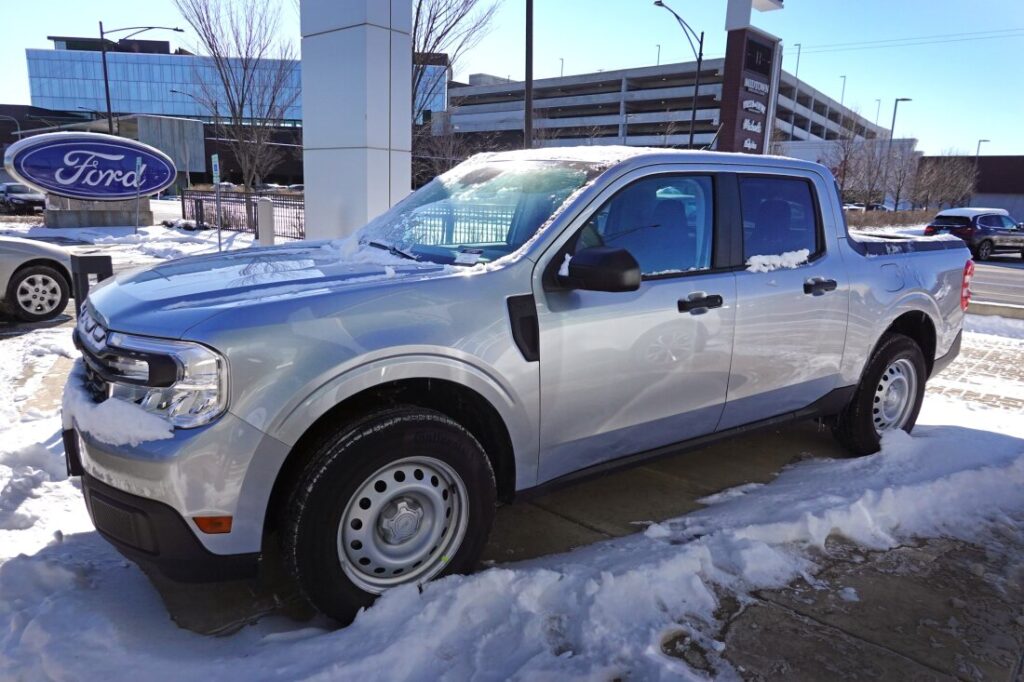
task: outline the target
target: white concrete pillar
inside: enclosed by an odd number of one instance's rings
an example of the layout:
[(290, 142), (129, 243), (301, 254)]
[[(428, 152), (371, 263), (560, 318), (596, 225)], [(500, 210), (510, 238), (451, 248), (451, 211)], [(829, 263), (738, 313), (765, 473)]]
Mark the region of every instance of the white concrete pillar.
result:
[(412, 73), (411, 0), (301, 0), (303, 147), (305, 198), (305, 223), (307, 239), (335, 238), (349, 235), (408, 194), (411, 187), (411, 79)]

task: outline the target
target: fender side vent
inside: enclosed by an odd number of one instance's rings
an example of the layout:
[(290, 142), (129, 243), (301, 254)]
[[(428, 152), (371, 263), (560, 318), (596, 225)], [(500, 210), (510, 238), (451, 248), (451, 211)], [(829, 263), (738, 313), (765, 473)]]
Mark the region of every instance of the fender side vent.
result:
[(511, 296), (507, 299), (512, 335), (517, 346), (526, 361), (536, 363), (539, 359), (539, 328), (535, 300), (531, 294)]

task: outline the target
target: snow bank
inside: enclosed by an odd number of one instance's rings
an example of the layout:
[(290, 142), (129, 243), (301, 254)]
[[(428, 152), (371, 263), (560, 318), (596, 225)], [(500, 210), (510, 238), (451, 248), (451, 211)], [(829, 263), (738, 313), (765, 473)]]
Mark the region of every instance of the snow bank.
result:
[(806, 263), (810, 253), (808, 249), (802, 249), (797, 251), (786, 252), (776, 255), (759, 255), (751, 256), (746, 262), (748, 272), (759, 273), (764, 273), (774, 271), (780, 269), (793, 269)]
[(647, 532), (555, 556), (389, 592), (342, 631), (271, 618), (227, 638), (207, 639), (175, 629), (142, 573), (125, 563), (93, 533), (64, 537), (61, 543), (42, 538), (34, 555), (15, 558), (0, 566), (0, 668), (16, 678), (122, 676), (129, 670), (146, 670), (147, 680), (201, 678), (425, 680), (452, 679), (699, 679), (697, 674), (659, 652), (664, 635), (684, 629), (704, 638), (711, 649), (720, 648), (715, 614), (726, 594), (742, 599), (753, 589), (781, 586), (802, 575), (813, 581), (816, 557), (829, 534), (840, 534), (871, 547), (889, 547), (914, 534), (946, 533), (967, 537), (1024, 509), (1024, 425), (1006, 420), (1006, 412), (979, 410), (965, 415), (964, 404), (928, 398), (917, 435), (887, 435), (882, 453), (862, 459), (802, 461), (765, 486), (746, 486), (708, 501), (714, 504), (689, 516), (652, 525)]
[(136, 404), (115, 398), (110, 398), (97, 405), (83, 388), (84, 370), (81, 360), (77, 360), (68, 377), (63, 396), (62, 410), (66, 418), (74, 423), (79, 430), (92, 436), (101, 442), (116, 446), (121, 445), (136, 446), (143, 442), (173, 438), (173, 427), (169, 421), (145, 410)]

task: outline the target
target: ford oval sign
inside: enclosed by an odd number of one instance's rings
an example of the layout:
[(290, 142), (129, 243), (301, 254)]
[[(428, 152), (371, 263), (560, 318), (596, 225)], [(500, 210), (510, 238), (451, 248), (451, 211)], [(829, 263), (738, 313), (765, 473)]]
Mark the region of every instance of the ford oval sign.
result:
[(87, 200), (122, 200), (155, 194), (172, 185), (176, 177), (176, 169), (172, 160), (164, 153), (148, 145), (121, 137), (95, 133), (56, 132), (30, 137), (17, 142), (7, 149), (4, 158), (6, 170), (19, 181), (54, 195)]

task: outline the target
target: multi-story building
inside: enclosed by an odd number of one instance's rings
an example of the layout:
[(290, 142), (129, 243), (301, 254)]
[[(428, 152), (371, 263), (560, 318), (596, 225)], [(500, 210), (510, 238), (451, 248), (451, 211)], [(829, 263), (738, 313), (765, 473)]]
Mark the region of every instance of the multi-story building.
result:
[[(192, 54), (182, 49), (171, 50), (170, 42), (141, 40), (106, 41), (107, 59), (112, 112), (128, 114), (146, 114), (211, 119), (207, 93), (223, 92), (211, 58)], [(55, 49), (26, 49), (32, 105), (54, 110), (85, 111), (105, 115), (106, 105), (101, 57), (101, 38), (51, 36)], [(443, 110), (447, 105), (447, 84), (450, 72), (447, 56), (439, 53), (418, 56), (417, 62), (423, 73), (415, 100), (417, 113)], [(283, 125), (301, 125), (301, 62), (294, 62), (288, 70), (283, 101), (291, 102), (281, 117)], [(279, 61), (266, 59), (265, 69), (279, 69)]]
[[(771, 143), (792, 140), (836, 140), (848, 135), (868, 139), (888, 135), (886, 130), (786, 72), (782, 72), (774, 107), (774, 116), (765, 116), (764, 105), (745, 91), (727, 93), (726, 59), (714, 59), (703, 62), (698, 91), (696, 62), (671, 64), (541, 79), (534, 82), (534, 136), (536, 145), (610, 144), (689, 147), (691, 111), (696, 100), (692, 146), (700, 148), (716, 145), (722, 122), (723, 100), (740, 100), (740, 105), (761, 117), (752, 126), (766, 120), (775, 122)], [(434, 134), (487, 134), (513, 145), (521, 139), (524, 122), (524, 83), (477, 73), (467, 85), (451, 84), (447, 115), (433, 118)]]

